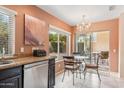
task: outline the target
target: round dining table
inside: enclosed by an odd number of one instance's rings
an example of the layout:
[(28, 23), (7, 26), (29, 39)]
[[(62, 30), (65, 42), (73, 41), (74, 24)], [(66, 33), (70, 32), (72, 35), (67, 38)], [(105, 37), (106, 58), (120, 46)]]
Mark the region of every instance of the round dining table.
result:
[(84, 56), (76, 55), (75, 57), (74, 55), (75, 62), (78, 62), (76, 63), (80, 65), (79, 71), (82, 72), (80, 73), (84, 72), (86, 61), (85, 63), (86, 59), (90, 58), (88, 56)]

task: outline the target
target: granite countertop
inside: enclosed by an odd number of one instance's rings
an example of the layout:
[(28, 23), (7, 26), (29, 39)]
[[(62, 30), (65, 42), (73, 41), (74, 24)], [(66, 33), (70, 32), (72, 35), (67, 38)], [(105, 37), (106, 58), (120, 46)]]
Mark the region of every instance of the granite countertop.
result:
[(17, 58), (11, 59), (7, 59), (7, 61), (12, 61), (12, 63), (8, 64), (0, 65), (0, 70), (6, 69), (14, 67), (28, 64), (40, 61), (43, 61), (48, 60), (52, 58), (56, 58), (55, 57), (49, 56), (42, 57), (38, 57), (28, 56), (30, 57)]

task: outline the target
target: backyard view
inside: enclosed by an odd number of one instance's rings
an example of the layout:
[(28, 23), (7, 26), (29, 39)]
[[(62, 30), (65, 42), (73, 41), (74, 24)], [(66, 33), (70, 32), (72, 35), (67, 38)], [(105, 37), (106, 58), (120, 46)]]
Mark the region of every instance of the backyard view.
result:
[(49, 35), (49, 51), (51, 55), (54, 55), (58, 57), (58, 59), (61, 59), (62, 57), (62, 55), (66, 54), (66, 51), (67, 47), (66, 49), (67, 45), (67, 36), (62, 34), (57, 34), (56, 32), (52, 32), (52, 30)]

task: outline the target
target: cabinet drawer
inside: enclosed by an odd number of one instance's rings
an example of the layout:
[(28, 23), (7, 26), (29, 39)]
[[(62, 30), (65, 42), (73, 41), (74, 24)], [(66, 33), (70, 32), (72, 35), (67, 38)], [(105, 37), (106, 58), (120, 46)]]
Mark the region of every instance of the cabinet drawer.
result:
[(1, 80), (0, 83), (0, 88), (22, 88), (22, 76), (20, 75), (16, 76), (13, 76), (15, 77), (8, 78), (4, 80)]
[(19, 67), (11, 68), (0, 71), (0, 80), (3, 80), (10, 77), (16, 76), (22, 74), (22, 67), (20, 65)]

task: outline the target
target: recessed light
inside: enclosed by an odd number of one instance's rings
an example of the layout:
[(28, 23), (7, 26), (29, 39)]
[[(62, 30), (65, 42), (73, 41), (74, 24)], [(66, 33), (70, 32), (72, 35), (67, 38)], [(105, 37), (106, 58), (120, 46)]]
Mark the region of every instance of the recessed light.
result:
[(116, 6), (114, 5), (110, 5), (109, 7), (109, 11), (113, 11), (114, 10)]

